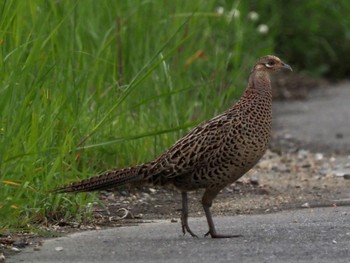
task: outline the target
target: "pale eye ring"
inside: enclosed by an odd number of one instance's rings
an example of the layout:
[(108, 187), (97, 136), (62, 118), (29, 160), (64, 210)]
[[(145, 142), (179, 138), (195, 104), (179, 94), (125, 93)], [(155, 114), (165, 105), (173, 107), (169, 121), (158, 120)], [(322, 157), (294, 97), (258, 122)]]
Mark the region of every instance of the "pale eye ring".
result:
[(267, 67), (270, 68), (276, 63), (274, 61), (270, 61), (264, 65)]

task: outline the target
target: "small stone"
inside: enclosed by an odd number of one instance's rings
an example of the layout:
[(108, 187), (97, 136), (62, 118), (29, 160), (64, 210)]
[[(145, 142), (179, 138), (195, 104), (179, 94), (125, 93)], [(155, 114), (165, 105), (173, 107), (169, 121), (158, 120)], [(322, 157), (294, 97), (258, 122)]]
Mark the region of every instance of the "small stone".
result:
[(0, 263), (4, 263), (6, 258), (3, 253), (0, 253)]
[(334, 175), (337, 177), (343, 177), (347, 176), (346, 177), (350, 176), (349, 170), (347, 169), (338, 169), (334, 171)]
[(15, 241), (13, 244), (13, 246), (17, 247), (18, 248), (25, 248), (26, 245), (28, 245), (28, 242), (23, 240), (18, 240), (19, 241)]
[(321, 153), (316, 153), (315, 156), (315, 160), (319, 161), (323, 159), (324, 157), (325, 156)]
[(303, 159), (307, 157), (309, 153), (309, 151), (305, 150), (299, 150), (298, 153), (298, 159)]
[(280, 164), (278, 168), (278, 171), (281, 172), (286, 173), (290, 173), (291, 172), (289, 168), (284, 164)]
[(300, 166), (303, 168), (307, 168), (311, 167), (311, 164), (309, 163), (305, 163)]
[(107, 196), (107, 200), (112, 201), (114, 201), (116, 199), (114, 194), (111, 194)]
[(19, 248), (15, 247), (11, 247), (11, 250), (17, 252), (21, 251)]
[(341, 139), (345, 136), (341, 133), (336, 133), (335, 137), (338, 139)]
[(149, 188), (150, 193), (152, 193), (152, 194), (157, 192), (157, 190), (153, 188)]
[(229, 188), (225, 188), (225, 191), (228, 193), (233, 193), (233, 189)]
[(57, 247), (56, 246), (55, 251), (63, 251), (65, 249), (62, 247)]
[(284, 136), (284, 139), (290, 139), (294, 137), (292, 135), (287, 133), (288, 134), (284, 134), (283, 138)]
[(150, 200), (152, 199), (150, 195), (151, 194), (146, 193), (142, 193), (142, 197), (145, 201)]
[(320, 177), (321, 175), (322, 177), (326, 175), (327, 175), (328, 171), (328, 169), (322, 168), (319, 170)]
[(123, 196), (125, 197), (129, 195), (129, 192), (126, 190), (121, 190), (119, 193)]
[(337, 241), (336, 240), (332, 240), (333, 245), (334, 244), (337, 244)]
[(263, 185), (261, 186), (260, 186), (259, 190), (259, 194), (263, 195), (267, 195), (271, 193), (270, 192), (268, 188), (269, 187), (267, 187)]
[(270, 170), (272, 165), (270, 160), (263, 160), (259, 162), (258, 165), (259, 168), (264, 169)]
[(144, 215), (141, 213), (138, 214), (133, 217), (136, 219), (142, 219)]
[(310, 204), (309, 203), (305, 203), (300, 206), (303, 208), (310, 208)]
[(255, 186), (259, 185), (259, 182), (257, 177), (251, 177), (250, 179), (250, 183), (253, 185), (257, 185)]

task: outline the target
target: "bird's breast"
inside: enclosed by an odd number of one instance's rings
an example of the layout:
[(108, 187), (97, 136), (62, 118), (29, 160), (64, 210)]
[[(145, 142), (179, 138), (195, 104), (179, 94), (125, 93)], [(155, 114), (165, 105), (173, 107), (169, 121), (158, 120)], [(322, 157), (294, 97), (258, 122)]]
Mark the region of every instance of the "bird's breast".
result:
[(265, 152), (270, 141), (272, 121), (271, 105), (271, 101), (268, 97), (264, 99), (260, 98), (251, 100), (240, 109), (240, 113), (239, 122), (233, 122), (223, 151), (227, 151), (230, 157), (230, 163), (234, 166), (238, 166), (242, 167), (245, 166), (249, 167), (255, 164), (262, 156)]

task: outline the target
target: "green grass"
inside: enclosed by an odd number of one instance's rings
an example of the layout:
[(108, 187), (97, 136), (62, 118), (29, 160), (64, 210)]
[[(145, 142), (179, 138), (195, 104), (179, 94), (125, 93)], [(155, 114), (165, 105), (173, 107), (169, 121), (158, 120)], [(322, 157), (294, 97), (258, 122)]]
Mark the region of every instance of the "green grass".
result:
[[(37, 223), (64, 218), (73, 218), (85, 220), (88, 213), (87, 204), (96, 199), (95, 195), (88, 194), (70, 195), (57, 195), (49, 192), (57, 186), (91, 176), (109, 168), (126, 166), (150, 160), (167, 148), (194, 125), (219, 113), (232, 104), (245, 86), (250, 67), (258, 57), (272, 52), (272, 42), (270, 36), (255, 33), (258, 23), (248, 19), (247, 14), (250, 10), (246, 2), (205, 0), (191, 1), (98, 1), (89, 0), (79, 1), (28, 1), (4, 0), (0, 6), (0, 231), (16, 228), (30, 228)], [(240, 16), (228, 16), (231, 9), (240, 10)], [(222, 16), (216, 12), (217, 6), (224, 6), (225, 12)]]
[(270, 35), (273, 39), (273, 43), (275, 51), (282, 56), (284, 60), (293, 65), (293, 69), (298, 72), (302, 71), (310, 75), (326, 77), (332, 79), (341, 79), (349, 77), (350, 67), (350, 63), (343, 63), (350, 60), (350, 19), (347, 17), (350, 12), (350, 2), (346, 0), (333, 1), (313, 0), (275, 1), (265, 0), (255, 1), (254, 8), (260, 11), (260, 20), (269, 25), (270, 29)]

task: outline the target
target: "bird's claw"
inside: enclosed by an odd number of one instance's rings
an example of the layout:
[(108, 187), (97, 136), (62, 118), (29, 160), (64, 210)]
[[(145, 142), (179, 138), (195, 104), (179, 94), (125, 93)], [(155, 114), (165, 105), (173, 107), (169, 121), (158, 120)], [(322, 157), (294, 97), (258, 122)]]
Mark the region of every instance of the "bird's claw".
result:
[(209, 230), (204, 236), (205, 237), (207, 237), (209, 235), (213, 238), (235, 238), (242, 237), (244, 236), (239, 234), (235, 235), (228, 235), (218, 234), (215, 232), (213, 232)]
[(198, 238), (198, 236), (192, 232), (192, 231), (188, 225), (188, 224), (187, 220), (186, 220), (182, 218), (181, 219), (182, 231), (185, 236), (186, 232), (190, 234), (193, 238), (194, 237)]

